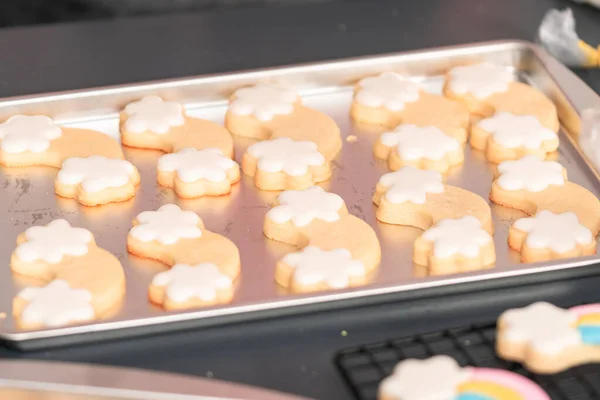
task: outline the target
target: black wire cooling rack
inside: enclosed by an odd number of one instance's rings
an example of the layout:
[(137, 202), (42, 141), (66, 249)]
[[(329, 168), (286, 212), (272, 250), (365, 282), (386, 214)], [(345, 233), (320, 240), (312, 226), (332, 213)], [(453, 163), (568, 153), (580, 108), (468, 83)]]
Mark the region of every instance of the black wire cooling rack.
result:
[(389, 375), (397, 363), (405, 359), (413, 358), (422, 359), (438, 355), (447, 355), (453, 357), (460, 365), (491, 368), (498, 368), (513, 371), (529, 378), (538, 383), (549, 395), (554, 400), (600, 400), (600, 364), (590, 364), (581, 366), (553, 375), (538, 375), (530, 373), (519, 364), (505, 361), (496, 357), (495, 348), (496, 328), (495, 323), (457, 328), (393, 340), (389, 340), (345, 349), (338, 352), (335, 357), (335, 363), (345, 381), (356, 399), (361, 400), (377, 400), (377, 387), (382, 379)]

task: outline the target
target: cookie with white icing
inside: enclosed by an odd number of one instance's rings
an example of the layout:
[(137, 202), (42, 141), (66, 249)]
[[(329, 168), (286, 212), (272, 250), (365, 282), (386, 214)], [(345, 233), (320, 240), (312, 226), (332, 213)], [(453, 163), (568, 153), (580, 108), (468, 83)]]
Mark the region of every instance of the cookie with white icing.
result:
[(57, 125), (49, 117), (41, 115), (28, 116), (24, 115), (16, 115), (0, 124), (0, 165), (10, 167), (43, 166), (60, 168), (65, 160), (72, 157), (89, 157), (95, 155), (102, 156), (113, 159), (123, 159), (124, 157), (120, 144), (108, 135), (93, 130), (65, 127)]
[(378, 400), (446, 400), (489, 399), (550, 400), (549, 396), (534, 382), (518, 374), (504, 370), (487, 368), (462, 367), (451, 357), (444, 355), (439, 355), (424, 360), (416, 359), (408, 359), (398, 363), (391, 374), (382, 381), (379, 387)]
[(73, 198), (82, 204), (92, 206), (128, 200), (135, 195), (136, 186), (140, 183), (140, 176), (135, 166), (128, 161), (120, 159), (111, 159), (101, 156), (91, 156), (87, 158), (72, 157), (64, 161), (55, 179), (55, 193), (66, 198)]
[(530, 371), (541, 374), (554, 374), (577, 365), (600, 361), (600, 346), (597, 339), (600, 328), (600, 304), (589, 304), (566, 309), (560, 308), (545, 302), (537, 302), (526, 307), (508, 310), (500, 315), (497, 325), (498, 329), (496, 343), (496, 350), (499, 356), (507, 360), (520, 362)]
[(529, 115), (517, 115), (507, 112), (498, 112), (492, 116), (481, 120), (473, 125), (471, 130), (470, 143), (473, 148), (483, 151), (490, 162), (498, 163), (504, 161), (518, 159), (527, 155), (534, 155), (541, 159), (546, 159), (557, 151), (559, 143), (559, 138), (555, 132), (543, 126), (536, 117)]
[(357, 83), (351, 108), (351, 116), (356, 122), (381, 125), (391, 129), (401, 124), (410, 124), (422, 127), (434, 126), (461, 143), (465, 143), (468, 135), (469, 114), (466, 108), (461, 104), (441, 96), (425, 92), (418, 84), (410, 81), (395, 72), (386, 72), (379, 75), (363, 78)]
[(161, 306), (168, 310), (186, 309), (228, 303), (233, 299), (234, 287), (232, 278), (222, 272), (216, 265), (209, 262), (205, 262), (196, 265), (176, 264), (170, 269), (155, 275), (149, 287), (149, 298), (151, 302)]
[(172, 101), (165, 101), (157, 96), (147, 96), (139, 100), (128, 104), (120, 114), (120, 124), (121, 140), (124, 145), (137, 148), (161, 150), (166, 153), (173, 153), (185, 148), (192, 148), (196, 149), (213, 148), (220, 149), (226, 157), (232, 158), (234, 153), (232, 136), (224, 127), (210, 121), (187, 116), (182, 104)]
[(540, 210), (533, 217), (521, 218), (514, 222), (509, 231), (508, 243), (511, 248), (520, 253), (522, 262), (535, 262), (590, 255), (596, 254), (596, 242), (592, 233), (589, 229), (579, 222), (577, 215), (573, 212), (566, 212), (559, 214), (546, 210)]
[(333, 159), (341, 149), (342, 143), (340, 132), (336, 123), (328, 116), (321, 112), (303, 105), (300, 96), (293, 90), (276, 84), (260, 83), (253, 86), (239, 89), (230, 97), (230, 104), (225, 117), (225, 125), (232, 134), (262, 140), (286, 137), (298, 141), (309, 141), (314, 143), (321, 154), (328, 160)]
[[(216, 266), (220, 272), (234, 281), (240, 273), (240, 260), (239, 251), (236, 245), (226, 237), (207, 230), (199, 216), (195, 212), (182, 210), (175, 204), (162, 205), (157, 211), (144, 211), (135, 218), (127, 237), (127, 247), (129, 252), (140, 257), (157, 260), (171, 267), (177, 264), (186, 264), (192, 266), (200, 264), (209, 263)], [(168, 308), (182, 308), (171, 303), (162, 303)], [(190, 304), (197, 304), (193, 300)]]
[(428, 275), (434, 275), (477, 270), (493, 265), (496, 259), (495, 248), (492, 236), (482, 226), (481, 222), (471, 214), (460, 218), (452, 219), (443, 219), (427, 230), (416, 239), (413, 246), (413, 263), (427, 267)]
[(325, 192), (321, 187), (313, 187), (303, 190), (293, 190), (282, 192), (273, 207), (265, 216), (263, 231), (268, 238), (297, 246), (302, 250), (287, 255), (278, 262), (276, 269), (276, 282), (292, 291), (304, 292), (327, 289), (337, 289), (364, 284), (368, 279), (368, 275), (378, 267), (381, 256), (380, 244), (375, 233), (369, 225), (358, 217), (349, 214), (343, 199), (336, 194)]
[(488, 117), (498, 112), (507, 112), (517, 115), (531, 115), (538, 119), (541, 124), (552, 131), (557, 132), (559, 128), (559, 124), (556, 107), (550, 99), (537, 89), (529, 85), (516, 81), (513, 72), (507, 67), (487, 62), (457, 67), (451, 69), (446, 75), (446, 79), (444, 87), (444, 94), (448, 97), (459, 101), (466, 105), (470, 112), (481, 117)]
[(28, 229), (17, 238), (17, 246), (11, 257), (10, 265), (13, 273), (49, 283), (41, 288), (27, 288), (14, 298), (13, 311), (18, 323), (22, 328), (31, 329), (42, 327), (54, 327), (66, 324), (83, 322), (102, 317), (118, 306), (125, 292), (125, 276), (120, 262), (114, 255), (98, 247), (91, 232), (85, 229), (72, 227), (66, 220), (58, 219), (45, 226), (35, 226)]
[(378, 206), (376, 216), (379, 221), (397, 225), (411, 226), (425, 230), (445, 219), (455, 219), (473, 215), (480, 222), (484, 230), (491, 234), (493, 233), (491, 210), (487, 202), (477, 194), (458, 187), (444, 184), (442, 174), (436, 171), (419, 170), (408, 166), (397, 171), (383, 175), (377, 184), (373, 198), (374, 203)]
[(200, 150), (186, 148), (174, 153), (164, 155), (159, 158), (157, 168), (157, 177), (159, 185), (175, 189), (176, 194), (183, 198), (194, 198), (204, 196), (216, 196), (230, 193), (233, 185), (240, 181), (240, 169), (237, 163), (224, 155), (220, 149), (208, 148)]
[(496, 178), (493, 182), (490, 194), (490, 200), (504, 206), (520, 210), (530, 215), (534, 215), (539, 210), (546, 210), (556, 213), (574, 212), (580, 223), (589, 229), (594, 237), (600, 232), (600, 202), (593, 193), (579, 185), (568, 181), (566, 169), (558, 162), (541, 160), (534, 156), (526, 156), (518, 160), (505, 161), (499, 164), (497, 169)]
[(463, 144), (457, 140), (447, 135), (436, 126), (427, 126), (421, 127), (409, 124), (401, 124), (392, 131), (383, 133), (375, 143), (374, 148), (374, 156), (386, 160), (391, 170), (395, 171), (405, 166), (410, 166), (418, 169), (435, 170), (445, 174), (452, 166), (458, 165), (464, 162)]
[(256, 186), (264, 190), (280, 190), (303, 189), (329, 179), (332, 173), (330, 162), (318, 149), (317, 145), (311, 141), (299, 141), (288, 138), (276, 138), (255, 143), (248, 147), (242, 161), (242, 168), (245, 174), (253, 178)]

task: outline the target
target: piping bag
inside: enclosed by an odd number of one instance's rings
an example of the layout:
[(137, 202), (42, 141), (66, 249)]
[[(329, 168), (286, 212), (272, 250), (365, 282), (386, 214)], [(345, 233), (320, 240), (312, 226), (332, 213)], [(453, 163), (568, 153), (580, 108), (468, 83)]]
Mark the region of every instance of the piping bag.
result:
[(570, 67), (589, 68), (600, 67), (600, 46), (595, 48), (580, 39), (575, 30), (576, 26), (575, 19), (570, 8), (561, 11), (556, 9), (549, 10), (545, 15), (538, 30), (538, 36), (537, 41), (552, 55), (566, 65)]

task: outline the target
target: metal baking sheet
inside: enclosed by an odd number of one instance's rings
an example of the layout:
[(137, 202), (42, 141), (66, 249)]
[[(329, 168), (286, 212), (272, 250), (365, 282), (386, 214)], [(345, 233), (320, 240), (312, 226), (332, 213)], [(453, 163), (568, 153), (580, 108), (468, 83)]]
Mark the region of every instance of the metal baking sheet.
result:
[[(424, 289), (450, 287), (460, 290), (464, 283), (481, 282), (494, 286), (514, 276), (548, 276), (550, 271), (565, 270), (575, 271), (598, 262), (599, 256), (532, 264), (521, 264), (516, 254), (507, 248), (507, 234), (510, 223), (523, 216), (521, 212), (493, 205), (497, 262), (493, 268), (456, 275), (428, 276), (424, 270), (411, 264), (412, 244), (419, 233), (419, 229), (382, 224), (376, 221), (372, 196), (375, 185), (381, 175), (389, 171), (385, 162), (374, 159), (371, 146), (382, 129), (355, 126), (349, 118), (353, 84), (362, 77), (390, 70), (397, 71), (423, 84), (427, 91), (440, 93), (444, 74), (452, 66), (486, 60), (508, 65), (519, 78), (538, 87), (554, 100), (565, 128), (560, 133), (559, 161), (567, 168), (569, 179), (598, 195), (600, 191), (598, 175), (582, 155), (577, 144), (580, 111), (599, 102), (598, 96), (563, 66), (534, 45), (524, 42), (496, 42), (464, 46), (247, 72), (26, 97), (0, 101), (0, 121), (17, 113), (51, 115), (59, 124), (98, 130), (118, 138), (118, 111), (128, 103), (151, 93), (184, 103), (189, 115), (223, 123), (227, 97), (237, 88), (261, 81), (272, 81), (297, 86), (306, 105), (327, 113), (337, 122), (345, 139), (343, 149), (334, 161), (333, 178), (324, 184), (325, 189), (342, 195), (351, 213), (367, 221), (376, 231), (382, 246), (382, 264), (369, 284), (358, 288), (301, 295), (291, 294), (276, 285), (274, 275), (276, 261), (295, 248), (265, 238), (262, 233), (263, 218), (278, 193), (257, 190), (246, 175), (229, 196), (182, 200), (172, 190), (159, 187), (156, 181), (156, 163), (162, 152), (125, 148), (126, 157), (138, 167), (142, 180), (135, 197), (128, 202), (89, 208), (54, 195), (53, 184), (56, 169), (42, 168), (0, 168), (0, 220), (3, 228), (0, 255), (4, 265), (0, 274), (0, 338), (17, 347), (40, 346), (149, 332), (141, 327), (163, 331), (187, 326), (221, 323), (234, 319), (259, 317), (266, 309), (290, 312), (351, 304), (349, 300), (393, 293), (415, 296)], [(123, 264), (127, 281), (127, 298), (112, 317), (84, 325), (29, 331), (18, 330), (10, 313), (13, 296), (28, 283), (12, 275), (8, 266), (17, 235), (31, 226), (45, 224), (56, 218), (65, 218), (74, 226), (84, 227), (92, 231), (99, 246), (113, 252)], [(147, 288), (153, 276), (167, 267), (159, 263), (129, 255), (126, 249), (126, 237), (134, 217), (142, 211), (156, 209), (168, 202), (199, 213), (208, 229), (227, 236), (237, 244), (241, 252), (242, 272), (236, 286), (235, 297), (230, 304), (180, 312), (167, 312), (148, 303)], [(468, 189), (487, 199), (492, 181), (493, 168), (467, 146), (465, 163), (448, 177), (447, 183)], [(236, 138), (236, 159), (240, 162), (244, 149), (253, 141)], [(593, 268), (587, 268), (585, 273), (594, 273)]]

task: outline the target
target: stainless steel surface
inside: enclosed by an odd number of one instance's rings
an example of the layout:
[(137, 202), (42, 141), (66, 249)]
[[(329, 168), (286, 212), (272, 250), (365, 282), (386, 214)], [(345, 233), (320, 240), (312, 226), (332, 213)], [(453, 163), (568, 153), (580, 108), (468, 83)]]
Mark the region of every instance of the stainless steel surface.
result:
[(305, 398), (239, 384), (210, 379), (125, 368), (110, 367), (85, 364), (75, 364), (52, 362), (24, 361), (0, 361), (0, 398), (15, 400), (184, 400), (309, 400)]
[[(274, 283), (275, 262), (294, 247), (264, 239), (261, 228), (264, 216), (276, 194), (257, 190), (248, 177), (244, 177), (229, 196), (184, 200), (177, 198), (171, 190), (156, 185), (156, 162), (162, 153), (128, 148), (125, 155), (141, 170), (142, 182), (134, 199), (125, 203), (86, 209), (74, 201), (58, 198), (53, 192), (53, 181), (56, 171), (50, 168), (2, 169), (0, 173), (3, 189), (0, 204), (4, 240), (0, 244), (0, 255), (7, 266), (18, 234), (33, 225), (45, 224), (56, 218), (66, 218), (72, 225), (90, 228), (100, 246), (114, 253), (124, 265), (127, 279), (127, 299), (111, 318), (85, 325), (34, 331), (19, 331), (10, 315), (12, 297), (27, 283), (12, 276), (8, 268), (0, 269), (0, 310), (8, 315), (0, 325), (0, 338), (16, 342), (89, 332), (97, 332), (207, 318), (407, 291), (571, 268), (598, 263), (598, 256), (533, 264), (522, 264), (506, 244), (509, 224), (525, 214), (493, 205), (497, 262), (493, 268), (471, 273), (441, 276), (428, 276), (411, 262), (412, 244), (420, 230), (377, 223), (371, 198), (375, 184), (381, 175), (389, 171), (384, 163), (372, 158), (372, 144), (380, 130), (355, 127), (348, 116), (353, 84), (359, 78), (389, 70), (401, 72), (424, 85), (428, 91), (440, 92), (444, 73), (452, 66), (483, 60), (498, 62), (514, 69), (518, 77), (537, 86), (557, 103), (561, 120), (570, 132), (562, 131), (559, 161), (567, 168), (570, 180), (599, 195), (599, 180), (575, 144), (579, 126), (578, 112), (600, 101), (598, 96), (569, 71), (533, 45), (523, 42), (497, 42), (343, 61), (101, 89), (10, 99), (0, 102), (0, 120), (17, 113), (45, 113), (64, 125), (96, 129), (118, 138), (118, 111), (126, 104), (150, 93), (184, 102), (190, 115), (222, 123), (228, 97), (236, 88), (266, 80), (293, 85), (299, 89), (306, 104), (330, 115), (339, 124), (343, 137), (356, 136), (356, 142), (344, 141), (343, 150), (334, 161), (334, 176), (324, 187), (344, 197), (350, 212), (366, 220), (377, 231), (383, 250), (381, 266), (369, 284), (359, 288), (302, 295), (288, 294)], [(171, 202), (199, 213), (208, 229), (231, 238), (241, 250), (242, 272), (232, 304), (216, 307), (168, 313), (148, 303), (146, 291), (152, 276), (166, 267), (159, 263), (130, 256), (126, 250), (126, 236), (133, 218), (141, 211), (154, 209)], [(467, 146), (465, 164), (449, 175), (447, 183), (468, 189), (487, 199), (492, 179), (493, 168)], [(251, 140), (236, 139), (236, 157), (238, 161)]]

